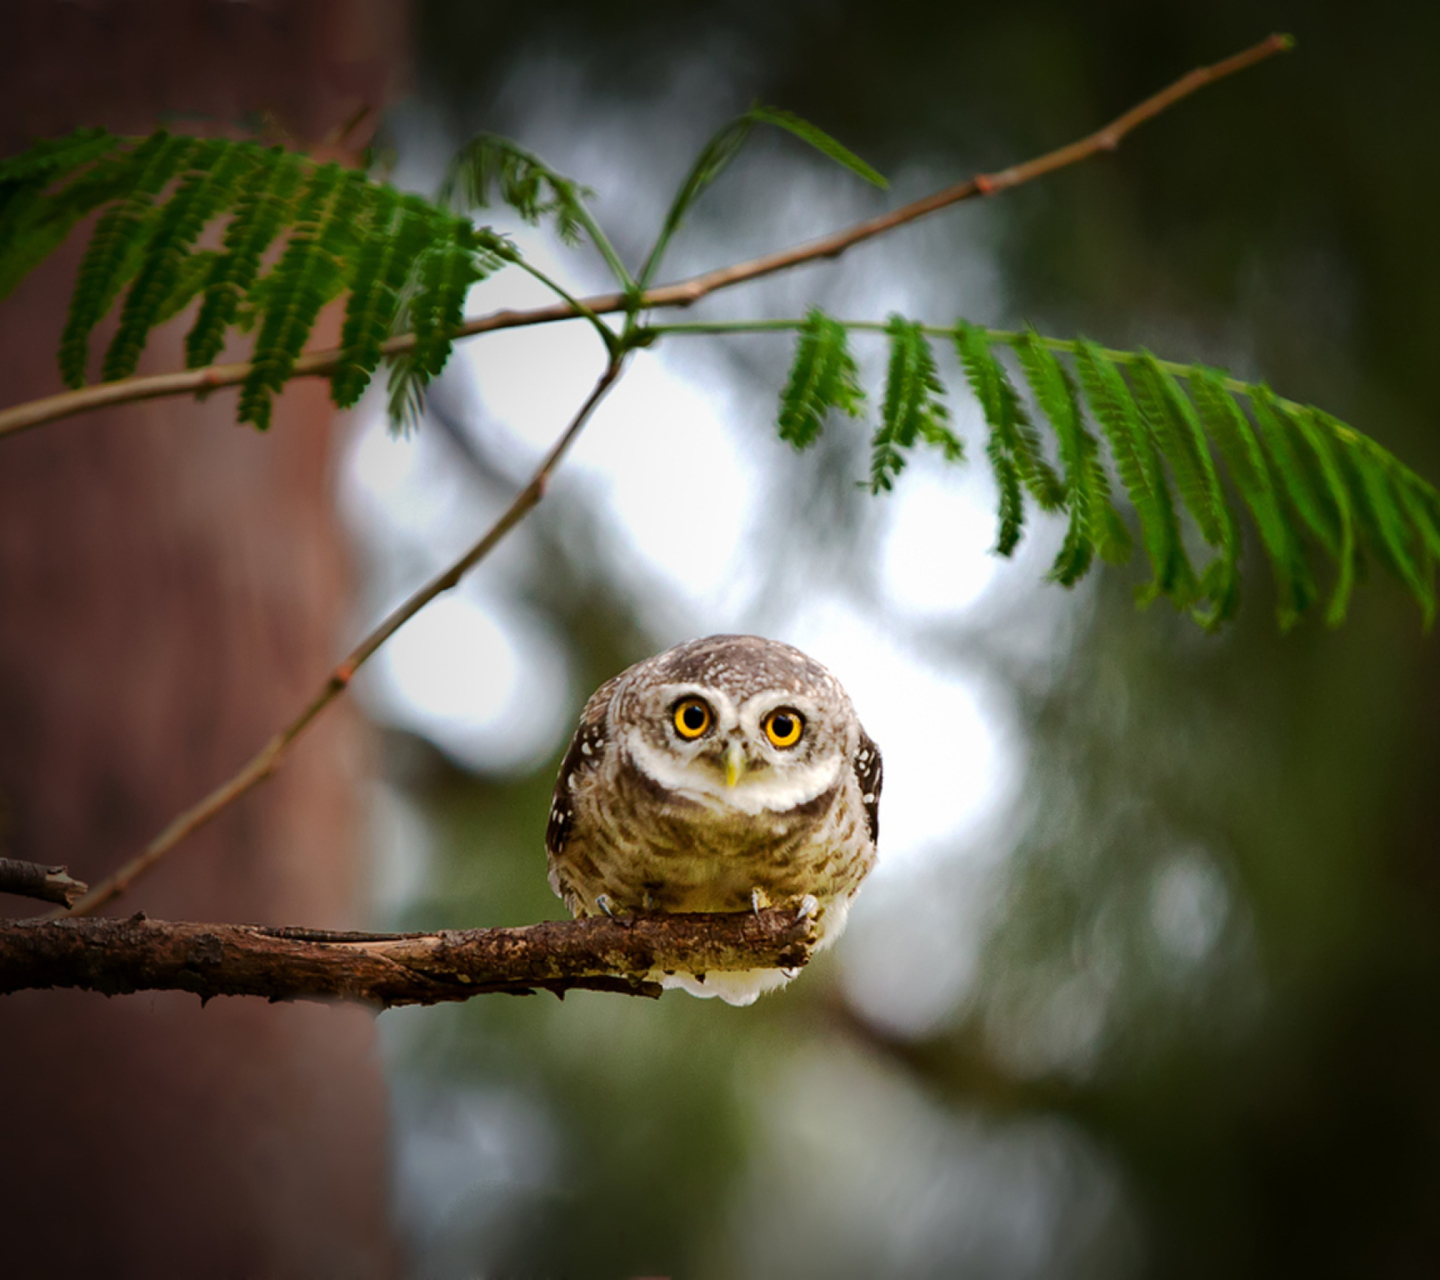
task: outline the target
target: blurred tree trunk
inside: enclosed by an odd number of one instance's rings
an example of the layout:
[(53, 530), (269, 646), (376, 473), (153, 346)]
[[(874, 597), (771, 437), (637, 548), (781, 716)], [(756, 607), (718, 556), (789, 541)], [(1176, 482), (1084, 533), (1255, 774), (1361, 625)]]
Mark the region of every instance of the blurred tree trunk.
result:
[[(268, 437), (233, 425), (234, 395), (136, 405), (51, 425), (0, 444), (0, 851), (63, 864), (92, 881), (135, 852), (171, 815), (234, 770), (315, 687), (338, 651), (348, 572), (329, 493), (335, 421), (323, 384), (304, 384), (285, 394)], [(386, 1215), (386, 1103), (369, 1015), (358, 1009), (149, 995), (115, 999), (58, 991), (0, 1000), (0, 1271), (8, 1276), (116, 1275), (385, 1276), (397, 1270)], [(316, 142), (365, 103), (380, 107), (405, 66), (406, 6), (367, 0), (299, 4), (180, 0), (61, 4), (29, 0), (8, 6), (0, 59), (0, 140), (4, 153), (85, 122), (127, 131), (231, 129), (245, 112), (266, 113), (297, 140)], [(345, 926), (358, 904), (359, 794), (367, 750), (360, 724), (344, 709), (331, 713), (278, 776), (180, 849), (115, 907), (167, 917)], [(13, 403), (59, 389), (54, 355), (79, 249), (74, 244), (0, 305), (0, 403)], [(151, 344), (146, 369), (181, 364), (178, 329)], [(6, 897), (0, 912), (28, 915), (34, 907)]]

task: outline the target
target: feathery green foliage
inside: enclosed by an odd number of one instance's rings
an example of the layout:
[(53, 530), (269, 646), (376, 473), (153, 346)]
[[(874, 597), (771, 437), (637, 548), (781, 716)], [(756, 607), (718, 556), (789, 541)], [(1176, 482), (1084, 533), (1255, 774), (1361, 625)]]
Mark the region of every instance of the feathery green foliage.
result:
[[(91, 129), (41, 143), (0, 165), (0, 296), (12, 289), (88, 212), (102, 211), (81, 263), (60, 348), (61, 376), (70, 387), (85, 383), (92, 332), (123, 294), (118, 326), (101, 363), (106, 382), (134, 374), (151, 331), (201, 299), (185, 342), (188, 367), (213, 363), (234, 330), (255, 332), (251, 371), (240, 392), (240, 418), (262, 428), (269, 424), (273, 397), (291, 376), (324, 305), (349, 292), (340, 359), (331, 377), (337, 404), (352, 405), (365, 390), (400, 319), (415, 324), (415, 351), (403, 362), (414, 401), (448, 359), (468, 286), (519, 255), (501, 238), (432, 203), (333, 164), (318, 165), (303, 155), (246, 141), (176, 137), (162, 131), (142, 140)], [(487, 138), (457, 181), (471, 198), (487, 195), (491, 184), (526, 217), (554, 212), (563, 232), (573, 229), (578, 189), (530, 157), (527, 167), (512, 159), (480, 173), (477, 153), (499, 154), (506, 144)], [(220, 232), (220, 248), (197, 248), (211, 227)]]
[(162, 131), (143, 142), (131, 155), (129, 181), (99, 221), (82, 260), (61, 341), (60, 358), (61, 377), (68, 387), (84, 385), (89, 352), (89, 335), (138, 268), (155, 226), (155, 198), (181, 168), (197, 145), (193, 139), (170, 136)]
[(891, 343), (881, 421), (872, 439), (870, 487), (872, 494), (888, 490), (905, 463), (904, 451), (922, 440), (941, 449), (948, 460), (957, 461), (963, 459), (963, 445), (949, 428), (949, 410), (941, 398), (946, 390), (939, 377), (934, 356), (921, 326), (893, 313), (884, 327)]
[[(92, 334), (121, 297), (118, 325), (101, 364), (106, 381), (133, 374), (151, 331), (199, 299), (185, 347), (190, 368), (212, 363), (236, 330), (256, 335), (238, 416), (264, 430), (325, 305), (347, 295), (339, 356), (328, 363), (335, 403), (354, 405), (383, 361), (388, 361), (392, 419), (414, 421), (463, 324), (463, 306), (470, 286), (519, 256), (509, 242), (445, 208), (505, 202), (531, 223), (549, 218), (564, 241), (592, 238), (635, 306), (685, 215), (761, 123), (784, 129), (871, 182), (885, 180), (828, 135), (789, 113), (756, 106), (711, 137), (682, 183), (638, 280), (631, 277), (585, 206), (586, 189), (506, 140), (481, 134), (451, 164), (436, 204), (332, 164), (252, 142), (154, 135), (136, 140), (84, 129), (0, 162), (0, 297), (7, 293), (88, 214), (100, 213), (80, 265), (59, 352), (62, 377), (72, 387), (84, 383)], [(779, 436), (800, 450), (816, 441), (833, 409), (857, 417), (866, 400), (849, 346), (850, 331), (883, 332), (890, 348), (867, 484), (876, 493), (892, 488), (911, 450), (925, 443), (961, 460), (931, 337), (948, 337), (986, 425), (984, 447), (998, 493), (997, 553), (1011, 556), (1024, 534), (1027, 500), (1066, 517), (1066, 532), (1049, 576), (1069, 587), (1099, 558), (1120, 564), (1131, 555), (1131, 535), (1111, 496), (1112, 470), (1131, 506), (1152, 575), (1139, 600), (1167, 599), (1209, 628), (1232, 618), (1238, 606), (1242, 534), (1236, 510), (1248, 510), (1275, 577), (1279, 623), (1290, 627), (1320, 595), (1311, 561), (1322, 557), (1335, 565), (1325, 616), (1333, 626), (1342, 620), (1367, 558), (1389, 570), (1418, 602), (1428, 626), (1436, 610), (1434, 570), (1440, 555), (1440, 494), (1373, 441), (1323, 413), (1210, 369), (1163, 362), (1149, 353), (1107, 351), (1090, 342), (983, 329), (964, 320), (938, 331), (896, 314), (881, 324), (838, 321), (816, 308), (801, 321), (637, 327), (633, 309), (621, 334), (599, 324), (612, 354), (676, 330), (797, 329), (795, 355), (779, 403)], [(526, 266), (569, 302), (563, 288)], [(1190, 560), (1211, 552), (1198, 574)], [(1023, 375), (1023, 397), (1008, 363)]]
[(995, 553), (1009, 557), (1019, 543), (1025, 518), (1024, 493), (1028, 491), (1043, 511), (1059, 510), (1065, 502), (1065, 487), (1044, 456), (1041, 442), (1004, 367), (991, 351), (985, 332), (961, 319), (955, 329), (956, 350), (971, 389), (980, 406), (990, 432), (986, 447), (999, 494), (999, 529)]
[[(1280, 399), (1265, 384), (1244, 384), (1208, 368), (1164, 363), (1149, 352), (1107, 351), (1090, 342), (980, 328), (962, 319), (950, 330), (930, 329), (895, 315), (882, 324), (839, 321), (814, 310), (801, 322), (757, 322), (756, 329), (790, 325), (801, 331), (789, 382), (780, 402), (782, 438), (810, 444), (823, 426), (823, 410), (807, 411), (822, 352), (846, 352), (845, 332), (884, 332), (891, 347), (881, 423), (873, 439), (869, 487), (875, 492), (891, 488), (911, 449), (923, 442), (940, 444), (951, 458), (961, 456), (926, 335), (948, 335), (988, 431), (984, 449), (997, 485), (999, 527), (995, 552), (1011, 556), (1023, 535), (1027, 494), (1044, 510), (1065, 512), (1066, 534), (1049, 576), (1068, 587), (1079, 581), (1097, 557), (1120, 564), (1132, 553), (1130, 534), (1112, 501), (1109, 470), (1112, 466), (1135, 513), (1153, 579), (1137, 596), (1142, 605), (1162, 596), (1210, 630), (1233, 618), (1238, 607), (1242, 537), (1235, 499), (1249, 512), (1276, 578), (1278, 619), (1284, 629), (1294, 624), (1318, 595), (1310, 560), (1317, 552), (1335, 563), (1335, 580), (1324, 615), (1331, 626), (1342, 622), (1366, 553), (1392, 573), (1419, 603), (1427, 627), (1436, 609), (1434, 570), (1440, 555), (1440, 494), (1373, 441), (1320, 411)], [(1028, 409), (1000, 356), (1008, 350), (1020, 367), (1034, 407)], [(1047, 460), (1037, 423), (1049, 426), (1061, 474)], [(1197, 576), (1186, 549), (1204, 545), (1214, 552)]]
[(795, 352), (787, 383), (781, 395), (779, 417), (779, 435), (799, 450), (811, 444), (820, 436), (826, 414), (836, 408), (854, 417), (861, 413), (865, 396), (858, 380), (858, 370), (848, 348), (846, 328), (818, 309), (812, 307), (798, 333)]
[(1111, 503), (1108, 478), (1100, 460), (1098, 442), (1084, 424), (1073, 378), (1032, 330), (1024, 333), (1016, 345), (1017, 355), (1036, 403), (1055, 431), (1063, 470), (1069, 523), (1064, 542), (1050, 573), (1062, 585), (1071, 586), (1088, 571), (1095, 553), (1114, 563), (1123, 563), (1130, 553), (1130, 538)]
[(557, 233), (566, 244), (577, 244), (590, 218), (583, 201), (593, 196), (593, 191), (550, 169), (543, 161), (505, 138), (484, 132), (471, 139), (451, 160), (437, 195), (439, 202), (459, 209), (488, 208), (496, 197), (533, 226), (545, 218), (551, 218)]
[(405, 430), (419, 421), (427, 385), (441, 371), (463, 320), (463, 302), (470, 286), (518, 255), (506, 241), (489, 231), (475, 229), (464, 219), (453, 219), (449, 236), (436, 239), (420, 253), (416, 284), (402, 306), (400, 324), (415, 334), (413, 348), (392, 358), (389, 388), (389, 411), (392, 425)]

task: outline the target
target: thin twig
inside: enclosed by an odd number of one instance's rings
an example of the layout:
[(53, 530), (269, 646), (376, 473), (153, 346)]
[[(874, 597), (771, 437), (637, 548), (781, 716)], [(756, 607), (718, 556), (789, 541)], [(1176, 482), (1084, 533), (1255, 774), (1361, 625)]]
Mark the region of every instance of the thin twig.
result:
[(66, 867), (46, 865), (0, 857), (0, 893), (31, 898), (67, 906), (83, 895), (88, 887), (85, 883), (70, 876)]
[[(639, 310), (689, 306), (713, 292), (767, 276), (810, 261), (837, 257), (857, 244), (956, 203), (1010, 189), (1102, 152), (1115, 150), (1128, 132), (1200, 89), (1293, 47), (1290, 36), (1272, 35), (1257, 45), (1210, 66), (1197, 68), (1087, 137), (998, 173), (977, 175), (926, 197), (813, 242), (647, 291), (639, 301)], [(153, 398), (204, 392), (244, 382), (252, 367), (247, 361), (198, 369), (123, 379), (44, 397), (0, 411), (0, 437), (91, 409)], [(557, 322), (578, 317), (578, 309), (563, 303), (530, 310), (503, 310), (469, 320), (456, 332), (459, 338), (507, 328)], [(332, 348), (307, 353), (296, 360), (292, 377), (327, 376), (339, 365), (344, 349)], [(584, 298), (584, 306), (597, 316), (626, 310), (631, 303), (622, 292)], [(392, 337), (382, 348), (387, 356), (407, 351), (416, 344), (413, 333)]]
[(267, 777), (317, 716), (347, 688), (357, 669), (406, 622), (433, 599), (454, 586), (500, 542), (543, 497), (551, 475), (595, 409), (622, 372), (625, 356), (613, 357), (585, 401), (522, 490), (490, 529), (458, 560), (397, 607), (347, 655), (304, 709), (266, 744), (240, 771), (190, 808), (178, 815), (144, 850), (93, 887), (65, 913), (74, 916), (88, 915), (125, 891), (136, 878), (145, 873), (181, 841)]
[(816, 938), (812, 920), (784, 907), (757, 912), (659, 915), (552, 922), (523, 927), (416, 934), (337, 933), (245, 925), (153, 921), (145, 918), (0, 922), (0, 994), (26, 989), (81, 988), (113, 995), (145, 990), (185, 990), (206, 1000), (219, 995), (252, 995), (274, 1000), (347, 999), (385, 1007), (465, 1000), (482, 993), (593, 989), (658, 997), (657, 972), (683, 970), (696, 974), (758, 968), (797, 968), (806, 964)]

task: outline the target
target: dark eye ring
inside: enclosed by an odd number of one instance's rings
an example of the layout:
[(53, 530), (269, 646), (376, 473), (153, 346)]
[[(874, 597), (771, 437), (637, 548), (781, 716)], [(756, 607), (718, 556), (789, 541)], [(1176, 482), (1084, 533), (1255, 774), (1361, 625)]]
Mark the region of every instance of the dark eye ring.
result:
[(693, 740), (703, 735), (711, 725), (713, 717), (708, 704), (700, 698), (690, 697), (682, 700), (674, 706), (672, 720), (677, 733), (686, 740)]

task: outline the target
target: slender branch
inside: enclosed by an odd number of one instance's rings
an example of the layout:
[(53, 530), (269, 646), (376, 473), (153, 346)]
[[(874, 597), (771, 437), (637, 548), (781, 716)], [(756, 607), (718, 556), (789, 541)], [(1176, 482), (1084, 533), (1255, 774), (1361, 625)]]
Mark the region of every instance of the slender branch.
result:
[(681, 969), (694, 973), (806, 965), (815, 940), (813, 921), (777, 907), (754, 913), (652, 915), (617, 921), (602, 917), (510, 928), (415, 934), (342, 933), (245, 925), (162, 922), (144, 918), (0, 922), (0, 995), (24, 989), (81, 988), (111, 995), (146, 990), (185, 990), (206, 1000), (219, 995), (254, 995), (272, 1000), (343, 999), (387, 1007), (465, 1000), (477, 994), (594, 989), (658, 997), (655, 973)]
[(341, 662), (306, 707), (234, 775), (194, 805), (180, 814), (141, 852), (88, 891), (64, 915), (87, 916), (125, 891), (135, 879), (149, 870), (175, 846), (272, 773), (293, 744), (327, 706), (345, 691), (358, 668), (393, 634), (428, 603), (457, 584), (468, 571), (481, 561), (543, 499), (550, 477), (593, 412), (624, 369), (624, 353), (610, 360), (588, 397), (524, 487), (482, 538), (451, 566), (415, 592), (380, 623)]
[[(1294, 41), (1283, 35), (1272, 35), (1256, 45), (1210, 66), (1194, 70), (1090, 135), (1027, 162), (993, 174), (980, 174), (926, 197), (813, 242), (649, 290), (639, 299), (638, 310), (689, 306), (713, 292), (820, 259), (836, 258), (853, 246), (939, 210), (970, 199), (1007, 190), (1103, 152), (1115, 150), (1129, 132), (1200, 89), (1291, 48)], [(243, 382), (252, 368), (246, 361), (199, 369), (122, 379), (34, 400), (0, 411), (0, 437), (95, 408), (167, 396), (202, 393)], [(529, 310), (502, 310), (466, 321), (456, 337), (468, 337), (500, 329), (564, 321), (582, 314), (565, 303)], [(328, 376), (342, 359), (342, 348), (330, 348), (307, 353), (296, 360), (292, 377)], [(622, 292), (584, 298), (584, 305), (596, 316), (628, 310), (633, 303)], [(413, 333), (391, 338), (381, 350), (394, 355), (414, 347)]]
[(86, 891), (87, 884), (71, 877), (64, 866), (51, 866), (0, 857), (0, 893), (31, 898), (68, 906)]

